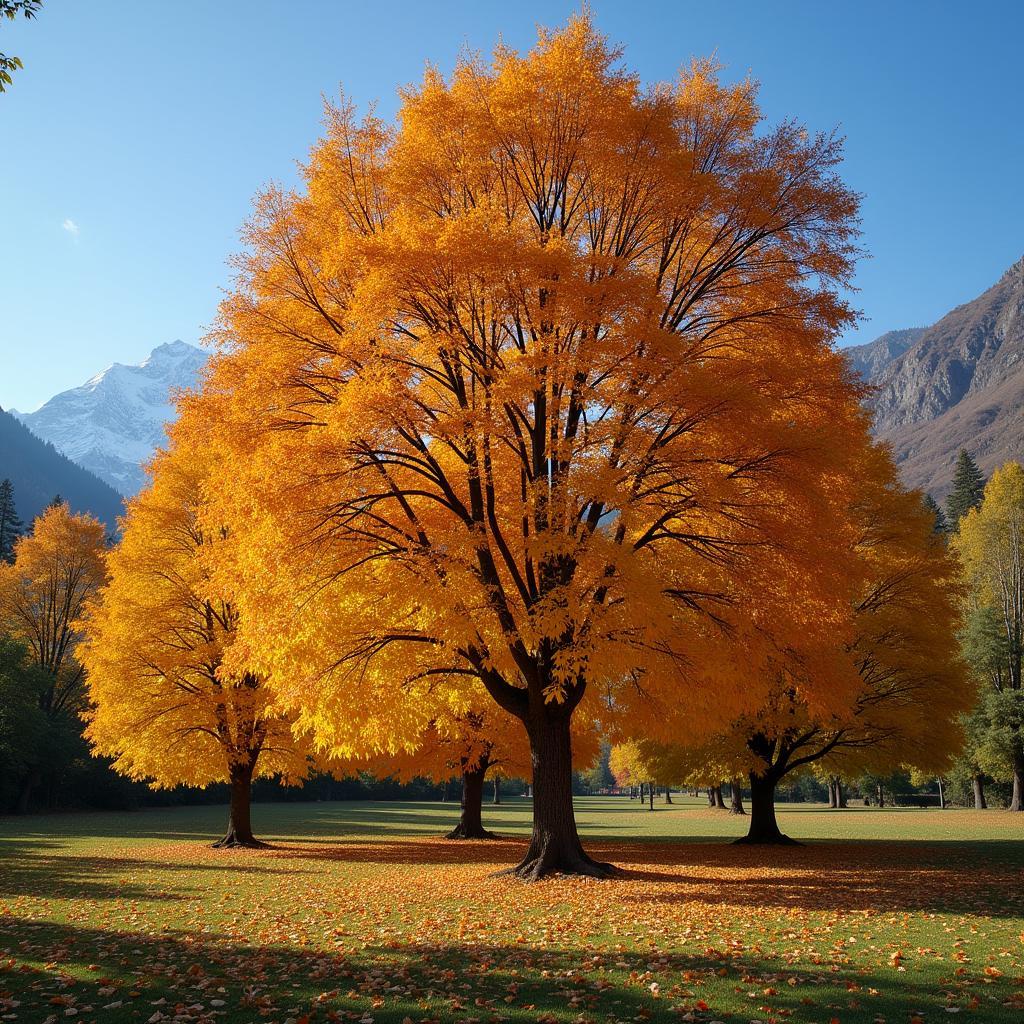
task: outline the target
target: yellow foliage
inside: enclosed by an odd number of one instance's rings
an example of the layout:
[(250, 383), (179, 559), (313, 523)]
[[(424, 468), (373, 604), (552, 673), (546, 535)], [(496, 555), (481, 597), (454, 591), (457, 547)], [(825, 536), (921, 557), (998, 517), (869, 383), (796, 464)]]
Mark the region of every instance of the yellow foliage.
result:
[(116, 770), (159, 787), (227, 781), (235, 768), (259, 776), (279, 775), (293, 782), (305, 777), (311, 765), (307, 744), (292, 737), (292, 719), (280, 711), (264, 679), (252, 671), (226, 672), (222, 660), (237, 634), (238, 612), (229, 595), (210, 584), (209, 550), (227, 545), (224, 530), (206, 530), (200, 519), (204, 483), (211, 481), (213, 461), (202, 451), (181, 442), (168, 453), (159, 453), (151, 467), (150, 486), (128, 504), (120, 542), (108, 557), (110, 580), (84, 614), (87, 639), (80, 651), (87, 673), (91, 707), (86, 735), (97, 753), (115, 757)]
[(45, 711), (77, 710), (82, 694), (81, 669), (76, 659), (81, 635), (77, 622), (86, 603), (105, 581), (104, 553), (105, 533), (103, 525), (91, 515), (73, 515), (65, 503), (48, 507), (34, 522), (32, 533), (16, 540), (14, 564), (0, 563), (0, 626), (27, 644), (37, 665), (55, 679), (43, 698)]

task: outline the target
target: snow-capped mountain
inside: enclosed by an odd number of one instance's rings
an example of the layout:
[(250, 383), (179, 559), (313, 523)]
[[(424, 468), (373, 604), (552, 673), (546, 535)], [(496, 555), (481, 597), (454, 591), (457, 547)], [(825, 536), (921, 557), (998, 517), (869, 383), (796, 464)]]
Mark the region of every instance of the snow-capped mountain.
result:
[(81, 386), (57, 394), (32, 414), (13, 413), (38, 436), (49, 442), (70, 459), (94, 473), (127, 497), (136, 494), (146, 481), (142, 466), (165, 439), (165, 425), (174, 418), (173, 396), (176, 391), (194, 386), (207, 359), (207, 352), (179, 340), (158, 346), (140, 365), (114, 364)]

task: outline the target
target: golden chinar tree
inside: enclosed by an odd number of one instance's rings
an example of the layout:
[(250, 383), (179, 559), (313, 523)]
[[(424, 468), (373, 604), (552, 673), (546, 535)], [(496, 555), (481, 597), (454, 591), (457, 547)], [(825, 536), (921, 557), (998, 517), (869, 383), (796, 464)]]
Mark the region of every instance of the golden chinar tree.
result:
[(584, 16), (545, 33), (527, 56), (499, 48), (490, 62), (466, 58), (448, 82), (433, 71), (405, 93), (396, 126), (357, 117), (346, 103), (328, 110), (326, 137), (312, 150), (301, 193), (265, 192), (250, 227), (237, 288), (222, 306), (221, 351), (202, 397), (236, 455), (222, 501), (246, 539), (236, 578), (247, 651), (310, 728), (331, 732), (342, 718), (380, 714), (365, 697), (376, 686), (421, 687), (426, 704), (448, 689), (479, 688), (524, 726), (531, 748), (535, 829), (518, 874), (531, 880), (551, 871), (607, 875), (579, 844), (571, 803), (571, 718), (586, 701), (594, 721), (623, 715), (660, 721), (666, 707), (685, 703), (695, 732), (725, 724), (761, 699), (761, 683), (742, 667), (791, 635), (841, 634), (848, 627), (850, 595), (840, 556), (827, 573), (814, 572), (826, 533), (842, 552), (848, 481), (846, 450), (866, 442), (857, 391), (830, 341), (853, 316), (837, 293), (851, 271), (857, 200), (835, 175), (841, 146), (789, 123), (762, 131), (752, 85), (723, 86), (711, 64), (696, 64), (671, 84), (645, 90)]
[(200, 451), (180, 442), (170, 453), (159, 453), (152, 466), (150, 486), (130, 502), (118, 546), (108, 555), (109, 581), (85, 610), (86, 639), (79, 651), (87, 673), (89, 705), (87, 736), (97, 753), (113, 757), (115, 770), (158, 787), (230, 783), (230, 815), (226, 834), (214, 846), (258, 846), (251, 827), (250, 797), (252, 778), (276, 775), (293, 782), (304, 778), (312, 765), (308, 744), (292, 735), (292, 718), (280, 712), (264, 678), (249, 670), (228, 673), (222, 662), (237, 633), (238, 611), (230, 599), (211, 585), (207, 558), (211, 547), (227, 545), (226, 531), (206, 528), (201, 519), (204, 483), (212, 474), (210, 461)]

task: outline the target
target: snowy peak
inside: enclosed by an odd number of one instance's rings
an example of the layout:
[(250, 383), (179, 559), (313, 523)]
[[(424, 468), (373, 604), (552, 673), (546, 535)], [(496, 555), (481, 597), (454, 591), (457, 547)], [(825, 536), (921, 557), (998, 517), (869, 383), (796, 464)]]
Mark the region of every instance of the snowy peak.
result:
[(177, 391), (195, 386), (208, 357), (201, 349), (179, 340), (157, 346), (142, 363), (134, 365), (115, 363), (78, 387), (58, 394), (33, 413), (16, 414), (36, 435), (48, 441), (69, 458), (96, 474), (124, 495), (133, 495), (145, 484), (142, 466), (165, 439), (165, 425), (175, 418), (174, 397)]

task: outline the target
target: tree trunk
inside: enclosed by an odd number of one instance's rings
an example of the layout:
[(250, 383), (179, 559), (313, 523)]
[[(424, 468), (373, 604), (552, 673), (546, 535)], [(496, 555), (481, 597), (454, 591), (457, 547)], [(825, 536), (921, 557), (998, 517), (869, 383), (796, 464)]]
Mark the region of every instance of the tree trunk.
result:
[(493, 781), (493, 805), (501, 805), (501, 775), (495, 774)]
[(461, 811), (459, 823), (445, 838), (450, 839), (492, 839), (496, 837), (482, 827), (482, 808), (484, 780), (488, 765), (487, 761), (483, 760), (479, 767), (471, 771), (464, 771), (462, 776), (463, 782), (462, 786)]
[(255, 758), (252, 764), (246, 765), (233, 765), (230, 770), (230, 805), (228, 826), (224, 837), (213, 844), (213, 848), (259, 848), (268, 845), (255, 839), (251, 825), (251, 787)]
[(709, 808), (714, 808), (715, 805), (713, 789), (709, 787), (707, 791), (707, 796), (708, 804)]
[(648, 786), (649, 810), (654, 812), (654, 807), (655, 793), (656, 789), (655, 785), (652, 781)]
[(937, 781), (938, 785), (939, 805), (940, 809), (945, 809), (946, 807), (944, 788), (942, 779), (940, 777)]
[(880, 781), (876, 786), (876, 792), (879, 808), (884, 808), (885, 804), (883, 787)]
[(777, 779), (771, 772), (761, 775), (752, 772), (749, 777), (751, 794), (750, 799), (750, 821), (747, 835), (735, 841), (740, 844), (775, 844), (800, 845), (780, 831), (778, 826), (775, 810), (775, 794)]
[(730, 814), (741, 815), (746, 815), (742, 799), (742, 786), (739, 778), (733, 778), (730, 783), (731, 796), (730, 809)]
[(836, 809), (838, 806), (838, 801), (836, 787), (836, 780), (832, 777), (830, 777), (827, 784), (828, 786), (828, 805), (830, 809)]
[(41, 774), (38, 768), (32, 768), (26, 777), (19, 794), (16, 807), (16, 813), (21, 814), (27, 814), (30, 808), (32, 792), (41, 780)]
[(838, 809), (846, 809), (848, 805), (845, 791), (843, 787), (843, 782), (838, 776), (835, 779), (836, 805)]
[(529, 708), (526, 724), (531, 746), (531, 759), (533, 774), (533, 828), (530, 844), (523, 861), (507, 872), (530, 882), (556, 872), (602, 878), (608, 877), (616, 871), (613, 865), (595, 861), (584, 852), (576, 827), (572, 798), (572, 770), (570, 720), (571, 709), (542, 705)]
[(725, 809), (725, 804), (721, 784), (711, 788), (709, 792), (712, 806), (716, 809)]
[(981, 774), (977, 774), (972, 777), (974, 800), (974, 809), (981, 810), (987, 809), (987, 803), (984, 791), (983, 780)]
[(665, 789), (665, 800), (666, 804), (673, 804), (670, 787), (666, 786)]
[(1024, 811), (1024, 749), (1014, 750), (1013, 763), (1013, 785), (1011, 802), (1009, 807), (1010, 811)]

